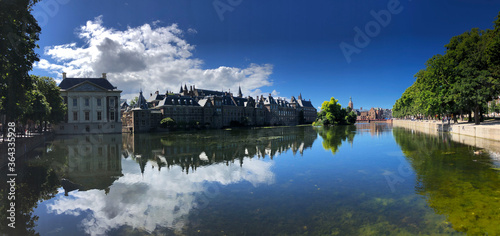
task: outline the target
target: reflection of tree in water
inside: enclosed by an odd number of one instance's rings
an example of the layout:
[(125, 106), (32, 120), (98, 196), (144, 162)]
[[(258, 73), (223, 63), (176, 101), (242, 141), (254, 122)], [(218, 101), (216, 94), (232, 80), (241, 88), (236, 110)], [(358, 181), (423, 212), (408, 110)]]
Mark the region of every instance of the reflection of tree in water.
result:
[(416, 173), (418, 184), (416, 188), (417, 193), (426, 196), (428, 204), (439, 214), (446, 215), (453, 228), (458, 231), (473, 235), (500, 235), (500, 190), (500, 172), (495, 170), (491, 158), (486, 154), (474, 155), (474, 149), (468, 146), (448, 141), (448, 136), (432, 136), (420, 133), (416, 133), (400, 128), (394, 128), (393, 133), (396, 141), (403, 151), (407, 159)]
[(352, 144), (354, 137), (356, 133), (356, 126), (352, 125), (346, 126), (323, 127), (316, 128), (318, 133), (323, 139), (323, 148), (326, 150), (331, 150), (334, 155), (338, 150), (342, 144), (342, 142), (348, 141), (351, 145)]
[[(10, 202), (8, 196), (10, 186), (6, 183), (10, 179), (5, 174), (0, 176), (0, 196), (1, 200), (0, 209), (0, 218), (4, 221), (0, 225), (0, 232), (10, 235), (38, 235), (34, 229), (39, 216), (33, 215), (33, 212), (40, 202), (46, 200), (53, 198), (57, 192), (57, 189), (60, 185), (58, 173), (64, 165), (65, 161), (63, 160), (65, 156), (59, 156), (51, 159), (43, 160), (42, 158), (33, 160), (26, 163), (22, 157), (17, 157), (16, 164), (16, 175), (15, 179), (16, 183), (15, 198), (15, 229), (7, 226), (10, 221), (6, 218), (11, 215), (7, 211), (10, 206)], [(34, 156), (40, 156), (44, 154), (42, 151), (39, 150), (29, 153)], [(8, 173), (5, 167), (0, 173)], [(53, 149), (54, 153), (58, 151)]]
[[(16, 164), (16, 193), (15, 197), (16, 219), (16, 229), (12, 229), (5, 224), (0, 224), (0, 232), (10, 235), (39, 235), (34, 230), (38, 216), (32, 214), (40, 202), (55, 197), (58, 188), (66, 181), (72, 183), (81, 190), (90, 189), (107, 189), (117, 177), (121, 176), (120, 156), (121, 148), (121, 135), (82, 135), (78, 136), (63, 136), (53, 141), (45, 147), (38, 148), (32, 152), (28, 153), (26, 157), (17, 157)], [(1, 201), (0, 207), (2, 219), (6, 219), (10, 201), (6, 198), (9, 190), (7, 183), (9, 177), (1, 175), (0, 193)], [(7, 169), (2, 169), (1, 173), (7, 173)]]
[(143, 172), (148, 161), (153, 166), (161, 170), (162, 167), (169, 167), (175, 165), (181, 166), (186, 172), (193, 171), (199, 166), (210, 165), (216, 163), (224, 163), (228, 164), (238, 161), (241, 166), (245, 157), (272, 158), (284, 152), (291, 150), (294, 154), (298, 153), (302, 154), (307, 148), (311, 148), (313, 143), (317, 136), (312, 127), (275, 127), (271, 128), (225, 130), (212, 130), (193, 132), (187, 132), (167, 134), (123, 134), (123, 144), (124, 156), (130, 156), (138, 162)]

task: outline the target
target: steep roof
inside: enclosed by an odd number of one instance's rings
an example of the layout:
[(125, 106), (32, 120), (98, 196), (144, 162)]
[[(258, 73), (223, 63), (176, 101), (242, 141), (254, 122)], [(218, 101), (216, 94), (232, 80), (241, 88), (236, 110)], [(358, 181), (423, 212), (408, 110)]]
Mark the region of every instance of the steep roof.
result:
[(226, 94), (226, 92), (215, 91), (211, 90), (200, 89), (196, 89), (196, 90), (198, 94), (197, 96), (225, 96)]
[(79, 84), (83, 83), (87, 81), (103, 88), (110, 90), (116, 89), (107, 79), (101, 78), (65, 78), (58, 86), (62, 89), (68, 89), (73, 87)]
[(310, 107), (314, 108), (314, 106), (313, 106), (311, 101), (308, 101), (299, 99), (298, 102), (299, 106), (302, 107)]
[(149, 96), (151, 97), (147, 99), (148, 102), (151, 103), (149, 102), (159, 101), (163, 100), (165, 98), (165, 94), (160, 94), (154, 93), (156, 94), (152, 94), (152, 96)]
[(200, 106), (196, 100), (194, 98), (190, 97), (180, 96), (172, 95), (168, 95), (157, 105), (159, 106), (174, 105), (193, 106)]

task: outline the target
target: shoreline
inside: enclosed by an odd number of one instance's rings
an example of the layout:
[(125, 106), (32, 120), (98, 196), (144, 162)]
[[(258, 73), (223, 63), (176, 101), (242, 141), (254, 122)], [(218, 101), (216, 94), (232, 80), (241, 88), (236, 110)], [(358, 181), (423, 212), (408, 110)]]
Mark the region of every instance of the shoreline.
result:
[(433, 120), (422, 121), (400, 120), (394, 119), (393, 123), (394, 127), (401, 127), (433, 135), (439, 135), (446, 134), (450, 136), (451, 140), (460, 143), (500, 153), (500, 121), (493, 120), (484, 122), (479, 125), (475, 125), (474, 123), (461, 122), (456, 124), (451, 123), (449, 125), (440, 121), (431, 121)]

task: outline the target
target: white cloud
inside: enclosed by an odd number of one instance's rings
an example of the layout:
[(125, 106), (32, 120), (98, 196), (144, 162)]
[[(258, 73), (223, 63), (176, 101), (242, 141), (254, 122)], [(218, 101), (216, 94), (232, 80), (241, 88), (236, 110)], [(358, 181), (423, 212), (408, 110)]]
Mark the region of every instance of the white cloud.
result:
[[(77, 31), (77, 35), (83, 42), (82, 46), (71, 43), (46, 47), (44, 53), (47, 58), (42, 58), (34, 67), (53, 73), (55, 77), (60, 78), (62, 71), (67, 72), (68, 77), (100, 77), (101, 73), (106, 72), (109, 81), (123, 91), (122, 97), (129, 99), (137, 95), (141, 87), (146, 93), (158, 90), (163, 94), (166, 90), (178, 92), (181, 84), (195, 85), (199, 88), (218, 90), (222, 89), (236, 91), (241, 84), (243, 94), (255, 96), (263, 93), (261, 88), (272, 85), (271, 75), (274, 67), (269, 64), (260, 65), (252, 64), (245, 68), (229, 67), (224, 66), (208, 69), (202, 67), (203, 61), (193, 57), (192, 52), (196, 46), (188, 44), (183, 38), (184, 32), (175, 24), (161, 28), (158, 21), (133, 28), (129, 27), (122, 31), (103, 26), (102, 15), (80, 27)], [(194, 29), (188, 29), (187, 33), (194, 34), (198, 32)]]
[(218, 185), (227, 185), (243, 181), (247, 181), (256, 186), (262, 184), (274, 184), (275, 178), (272, 168), (273, 163), (257, 159), (245, 158), (242, 168), (237, 163), (227, 166), (223, 163), (197, 168), (195, 172), (187, 174), (178, 166), (174, 166), (167, 170), (158, 171), (148, 163), (143, 174), (135, 161), (130, 158), (122, 160), (122, 169), (123, 175), (112, 184), (108, 193), (103, 190), (75, 191), (69, 193), (69, 197), (63, 197), (63, 192), (58, 193), (60, 197), (47, 206), (49, 213), (64, 214), (75, 216), (86, 214), (80, 225), (88, 235), (105, 235), (107, 231), (126, 225), (152, 232), (159, 226), (180, 230), (186, 223), (189, 213), (195, 209), (203, 209), (209, 201), (218, 195), (219, 189)]

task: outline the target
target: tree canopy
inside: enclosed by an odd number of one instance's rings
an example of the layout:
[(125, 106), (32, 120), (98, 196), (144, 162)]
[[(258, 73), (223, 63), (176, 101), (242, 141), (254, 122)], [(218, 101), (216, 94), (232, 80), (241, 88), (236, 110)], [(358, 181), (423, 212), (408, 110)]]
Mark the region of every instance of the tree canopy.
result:
[[(30, 97), (29, 92), (32, 84), (28, 73), (32, 68), (34, 62), (39, 60), (38, 56), (35, 51), (41, 30), (35, 18), (31, 13), (33, 5), (39, 0), (18, 0), (14, 1), (0, 1), (0, 114), (6, 114), (9, 122), (20, 118), (26, 111), (25, 107)], [(36, 94), (30, 94), (36, 97)]]
[(354, 124), (358, 115), (348, 107), (344, 108), (343, 109), (336, 99), (333, 97), (328, 101), (324, 101), (322, 105), (321, 110), (318, 115), (315, 125), (347, 125)]
[(446, 51), (443, 55), (438, 54), (427, 60), (425, 69), (420, 70), (415, 76), (416, 80), (413, 85), (408, 88), (396, 102), (393, 107), (393, 116), (396, 117), (449, 115), (453, 114), (474, 113), (475, 121), (478, 125), (480, 114), (487, 111), (487, 103), (497, 97), (500, 93), (500, 12), (494, 24), (494, 29), (482, 30), (475, 28), (460, 35), (453, 37), (445, 47)]

